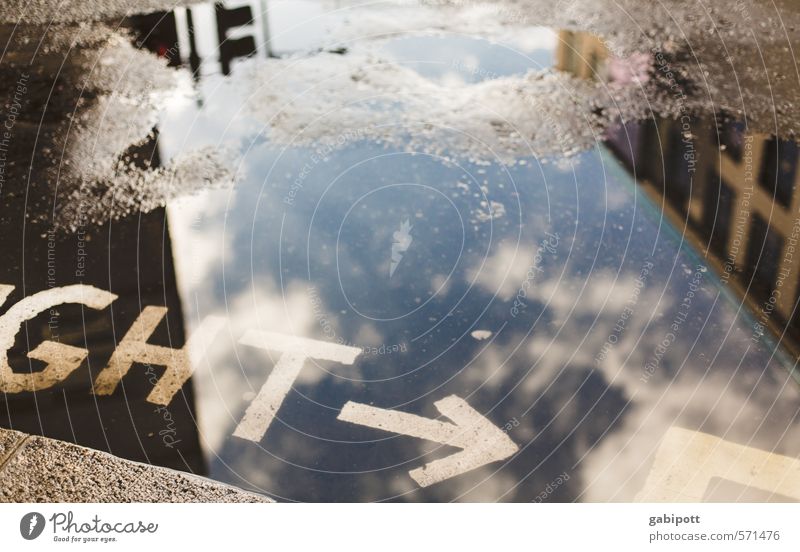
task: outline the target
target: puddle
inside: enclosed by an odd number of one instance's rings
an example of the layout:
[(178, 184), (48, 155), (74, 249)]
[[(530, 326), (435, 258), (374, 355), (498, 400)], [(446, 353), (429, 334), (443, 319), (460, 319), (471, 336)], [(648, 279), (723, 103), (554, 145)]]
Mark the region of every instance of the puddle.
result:
[[(337, 5), (272, 1), (198, 5), (127, 18), (119, 29), (107, 22), (49, 30), (41, 52), (26, 39), (41, 28), (6, 29), (4, 39), (15, 45), (1, 66), (9, 86), (5, 121), (15, 121), (3, 153), (2, 283), (3, 311), (39, 292), (67, 298), (64, 286), (82, 283), (117, 295), (108, 308), (51, 300), (33, 319), (8, 321), (0, 330), (16, 332), (7, 359), (13, 373), (45, 371), (47, 387), (4, 394), (0, 425), (103, 449), (125, 457), (190, 471), (288, 501), (598, 501), (672, 497), (684, 443), (699, 443), (686, 460), (711, 466), (690, 490), (698, 500), (745, 497), (800, 499), (800, 489), (775, 487), (769, 473), (700, 457), (708, 441), (764, 464), (784, 465), (798, 456), (794, 364), (800, 349), (797, 182), (798, 147), (790, 132), (794, 117), (778, 109), (794, 101), (796, 81), (766, 103), (763, 87), (741, 90), (748, 119), (712, 78), (702, 79), (673, 35), (657, 26), (649, 34), (663, 49), (635, 48), (628, 28), (612, 33), (610, 15), (563, 5), (562, 18), (474, 6)], [(68, 366), (47, 348), (28, 354), (44, 341), (61, 344)], [(721, 63), (711, 42), (705, 66)], [(768, 127), (770, 105), (782, 122)]]
[(445, 85), (460, 86), (503, 77), (523, 75), (530, 71), (541, 71), (552, 68), (555, 62), (555, 53), (558, 40), (557, 34), (552, 30), (547, 28), (531, 29), (532, 34), (536, 36), (536, 44), (523, 51), (519, 51), (482, 39), (459, 36), (431, 36), (405, 37), (392, 40), (385, 44), (383, 50), (395, 61), (414, 70), (424, 77)]

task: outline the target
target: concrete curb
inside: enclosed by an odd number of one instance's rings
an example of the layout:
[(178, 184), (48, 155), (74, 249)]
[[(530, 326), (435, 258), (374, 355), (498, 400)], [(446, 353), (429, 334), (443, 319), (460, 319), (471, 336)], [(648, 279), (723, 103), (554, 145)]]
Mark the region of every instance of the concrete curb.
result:
[(274, 502), (269, 498), (190, 474), (122, 459), (107, 453), (52, 439), (24, 434), (16, 431), (0, 429), (0, 502), (222, 502), (229, 503)]

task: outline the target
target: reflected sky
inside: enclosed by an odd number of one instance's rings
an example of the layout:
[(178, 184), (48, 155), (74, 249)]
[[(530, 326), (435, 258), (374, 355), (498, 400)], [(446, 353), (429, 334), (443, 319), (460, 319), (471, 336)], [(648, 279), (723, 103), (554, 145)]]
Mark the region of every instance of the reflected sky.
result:
[[(126, 279), (123, 329), (143, 304), (167, 303), (180, 334), (190, 335), (208, 315), (225, 316), (227, 324), (195, 371), (180, 424), (191, 426), (193, 471), (205, 471), (210, 477), (290, 501), (630, 501), (642, 495), (652, 466), (680, 462), (682, 452), (662, 445), (676, 426), (775, 455), (800, 456), (796, 365), (797, 270), (774, 318), (759, 311), (774, 291), (778, 270), (766, 262), (783, 254), (796, 218), (797, 143), (758, 133), (760, 203), (747, 216), (748, 244), (725, 271), (735, 235), (733, 215), (749, 158), (744, 145), (756, 132), (728, 112), (668, 117), (637, 104), (661, 79), (650, 52), (615, 51), (597, 35), (529, 25), (507, 29), (489, 17), (485, 36), (474, 32), (484, 14), (469, 10), (446, 27), (447, 12), (430, 19), (431, 6), (396, 20), (400, 7), (381, 4), (356, 13), (320, 2), (290, 1), (213, 4), (131, 18), (124, 22), (141, 54), (164, 58), (174, 88), (160, 97), (158, 114), (143, 125), (153, 167), (194, 165), (192, 152), (216, 152), (233, 178), (193, 177), (192, 195), (159, 183), (155, 200), (138, 206), (144, 212), (163, 201), (167, 208), (140, 215), (133, 191), (121, 219), (92, 225), (109, 251), (91, 275), (98, 287), (117, 274), (163, 274), (148, 300)], [(435, 402), (451, 395), (461, 397), (519, 446), (517, 454), (429, 487), (419, 487), (408, 471), (456, 451), (442, 444), (343, 422), (336, 417), (348, 401), (437, 419)], [(278, 360), (278, 354), (238, 344), (242, 335), (253, 328), (362, 348), (354, 365), (308, 359), (263, 439), (255, 443), (231, 435)], [(720, 466), (705, 496), (709, 500), (732, 500), (753, 495)], [(123, 228), (125, 262), (111, 262), (115, 228)], [(147, 393), (134, 371), (127, 378), (132, 400)], [(119, 423), (96, 413), (103, 432)], [(117, 330), (105, 339), (106, 358), (118, 339)], [(33, 249), (33, 263), (46, 264), (47, 252)], [(149, 232), (141, 244), (129, 244), (144, 226)], [(680, 102), (657, 87), (665, 104)], [(780, 496), (799, 497), (800, 489), (785, 489)], [(153, 339), (178, 346), (168, 334)], [(12, 266), (8, 278), (25, 280)], [(105, 363), (93, 357), (92, 374)]]
[[(236, 188), (178, 202), (169, 207), (170, 230), (176, 244), (178, 281), (189, 319), (223, 313), (231, 320), (233, 338), (252, 327), (381, 350), (383, 354), (364, 353), (354, 366), (320, 363), (307, 366), (260, 445), (228, 437), (276, 359), (221, 339), (207, 370), (195, 376), (202, 403), (200, 433), (213, 452), (211, 475), (291, 500), (532, 500), (548, 482), (565, 471), (573, 476), (552, 500), (631, 500), (644, 482), (648, 458), (670, 425), (693, 428), (790, 455), (797, 396), (796, 388), (769, 337), (751, 345), (752, 321), (706, 265), (661, 217), (604, 145), (570, 160), (567, 166), (522, 159), (515, 166), (455, 164), (433, 157), (356, 143), (331, 152), (306, 173), (296, 195), (288, 195), (314, 152), (300, 149), (274, 151), (266, 144), (254, 146), (243, 158), (248, 178)], [(525, 448), (509, 462), (484, 468), (431, 489), (416, 489), (405, 472), (445, 450), (411, 438), (385, 434), (336, 422), (337, 411), (349, 400), (435, 417), (432, 401), (457, 393), (499, 425), (511, 423), (510, 436)], [(409, 220), (413, 239), (395, 273), (389, 277), (392, 233)], [(677, 319), (680, 323), (676, 341), (660, 356), (657, 349)], [(627, 306), (633, 311), (621, 332), (615, 331)], [(492, 332), (486, 341), (471, 336), (476, 329)], [(678, 307), (693, 288), (689, 309)], [(533, 283), (519, 300), (526, 278)], [(611, 348), (606, 343), (611, 335), (619, 337)]]

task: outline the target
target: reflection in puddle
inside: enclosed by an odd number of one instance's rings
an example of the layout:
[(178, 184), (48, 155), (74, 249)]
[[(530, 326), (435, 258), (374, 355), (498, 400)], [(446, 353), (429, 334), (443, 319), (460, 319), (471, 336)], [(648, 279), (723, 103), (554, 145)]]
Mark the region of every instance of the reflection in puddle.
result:
[(405, 37), (392, 40), (384, 45), (384, 51), (401, 64), (411, 68), (426, 78), (454, 86), (476, 83), (506, 76), (523, 75), (529, 71), (542, 71), (553, 66), (557, 36), (550, 28), (531, 29), (531, 33), (537, 40), (528, 45), (526, 50), (510, 50), (508, 46), (494, 44), (488, 40), (462, 36), (425, 36)]
[[(37, 392), (3, 393), (0, 426), (78, 443), (134, 460), (202, 474), (208, 473), (201, 447), (196, 420), (195, 392), (191, 385), (184, 386), (178, 398), (165, 407), (145, 401), (163, 368), (159, 366), (138, 367), (113, 396), (99, 398), (91, 394), (93, 380), (112, 354), (116, 344), (114, 328), (121, 334), (132, 326), (143, 304), (167, 306), (165, 320), (156, 329), (151, 342), (162, 346), (185, 340), (183, 312), (175, 283), (171, 241), (165, 231), (165, 210), (161, 209), (106, 227), (81, 226), (75, 234), (52, 231), (41, 236), (34, 232), (25, 232), (24, 211), (13, 204), (4, 206), (0, 248), (8, 258), (20, 259), (20, 264), (4, 264), (0, 282), (15, 287), (3, 304), (2, 332), (14, 342), (8, 354), (8, 365), (16, 374), (37, 373), (45, 366), (40, 357), (34, 358), (27, 354), (42, 342), (88, 350), (88, 358), (59, 384), (39, 386)], [(118, 295), (110, 308), (83, 308), (78, 304), (60, 304), (65, 298), (61, 286), (80, 282)], [(23, 324), (21, 330), (7, 327), (9, 308), (37, 292), (55, 293), (54, 304), (41, 306), (42, 312)], [(3, 390), (8, 391), (8, 380), (2, 379)], [(140, 258), (149, 259), (147, 263), (139, 263)]]
[[(124, 456), (197, 472), (289, 501), (470, 500), (542, 501), (668, 499), (713, 500), (754, 489), (795, 499), (797, 482), (779, 489), (768, 478), (740, 476), (755, 465), (792, 462), (800, 452), (796, 419), (798, 391), (790, 371), (798, 351), (798, 274), (795, 259), (797, 145), (720, 117), (689, 113), (690, 99), (664, 86), (664, 66), (681, 58), (617, 49), (594, 34), (543, 27), (475, 33), (467, 17), (433, 27), (416, 14), (398, 18), (399, 6), (360, 7), (364, 20), (314, 1), (204, 4), (126, 19), (133, 44), (106, 28), (106, 67), (124, 53), (137, 74), (95, 74), (82, 58), (66, 64), (64, 102), (39, 103), (53, 71), (45, 65), (26, 85), (32, 91), (14, 132), (14, 160), (43, 148), (39, 201), (26, 204), (25, 162), (5, 174), (1, 250), (16, 261), (3, 266), (0, 283), (16, 286), (4, 309), (37, 292), (81, 282), (120, 296), (110, 308), (96, 311), (69, 304), (39, 314), (16, 336), (8, 361), (15, 373), (43, 368), (28, 352), (45, 340), (86, 348), (89, 356), (62, 383), (36, 392), (5, 394), (1, 425), (83, 443)], [(703, 482), (665, 488), (678, 439), (700, 444), (680, 463), (696, 474), (708, 444), (752, 462), (738, 469), (702, 471)], [(53, 118), (43, 147), (34, 145), (42, 112)], [(189, 366), (172, 358), (188, 338), (193, 360)], [(89, 97), (71, 97), (87, 74), (92, 75)], [(653, 116), (651, 94), (674, 117)], [(89, 41), (73, 55), (90, 56)], [(15, 82), (19, 66), (3, 67)]]
[(726, 123), (715, 129), (711, 121), (693, 121), (687, 130), (680, 121), (661, 121), (654, 123), (633, 123), (612, 132), (609, 141), (617, 155), (632, 173), (636, 174), (643, 188), (682, 235), (709, 260), (724, 285), (730, 285), (748, 306), (754, 317), (752, 341), (757, 342), (770, 329), (780, 337), (795, 357), (800, 352), (800, 317), (795, 307), (800, 291), (800, 256), (796, 252), (800, 208), (795, 191), (798, 186), (798, 146), (796, 142), (750, 132), (740, 124)]

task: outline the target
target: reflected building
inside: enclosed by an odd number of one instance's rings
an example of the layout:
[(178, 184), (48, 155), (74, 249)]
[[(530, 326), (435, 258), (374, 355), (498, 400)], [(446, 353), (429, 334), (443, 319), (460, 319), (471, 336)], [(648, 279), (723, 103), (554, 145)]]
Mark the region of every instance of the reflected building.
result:
[(800, 194), (795, 193), (798, 186), (798, 144), (768, 135), (748, 132), (743, 123), (725, 122), (718, 126), (702, 121), (688, 125), (677, 119), (632, 123), (618, 127), (609, 132), (607, 144), (676, 228), (703, 254), (725, 284), (729, 284), (746, 303), (754, 318), (754, 340), (759, 338), (763, 328), (770, 328), (796, 357), (800, 352), (800, 317), (796, 307), (800, 290), (800, 251), (796, 248), (800, 231)]
[[(661, 119), (631, 122), (608, 130), (606, 144), (678, 231), (705, 257), (723, 282), (731, 287), (745, 302), (754, 318), (754, 340), (769, 328), (795, 356), (800, 355), (800, 313), (796, 307), (800, 294), (800, 252), (797, 241), (800, 234), (800, 194), (796, 193), (800, 180), (798, 168), (799, 150), (797, 142), (749, 131), (745, 123), (729, 120), (722, 114), (719, 122), (711, 119)], [(581, 78), (602, 81), (618, 80), (617, 75), (625, 72), (621, 65), (636, 64), (637, 59), (617, 60), (599, 38), (582, 32), (560, 31), (556, 68)]]
[[(24, 324), (7, 356), (13, 372), (39, 371), (46, 365), (26, 355), (45, 340), (88, 349), (88, 358), (66, 378), (49, 389), (0, 395), (0, 426), (75, 443), (132, 460), (203, 474), (209, 473), (200, 443), (193, 380), (189, 381), (166, 408), (145, 400), (165, 367), (136, 364), (110, 397), (92, 394), (94, 380), (145, 306), (163, 306), (169, 309), (148, 343), (178, 349), (185, 344), (184, 318), (177, 286), (166, 208), (116, 218), (110, 215), (105, 224), (91, 222), (85, 211), (96, 213), (77, 173), (65, 164), (78, 143), (64, 128), (73, 114), (80, 121), (94, 118), (96, 102), (104, 100), (103, 91), (81, 91), (93, 45), (107, 39), (102, 29), (66, 53), (55, 47), (46, 54), (33, 52), (36, 42), (15, 38), (11, 26), (0, 30), (13, 50), (2, 67), (5, 98), (10, 105), (20, 75), (27, 75), (12, 135), (5, 147), (0, 224), (0, 251), (9, 262), (0, 267), (0, 283), (15, 287), (0, 309), (0, 316), (20, 300), (41, 291), (79, 283), (95, 286), (119, 296), (108, 308), (99, 311), (74, 304), (65, 304), (41, 313)], [(128, 17), (122, 24), (130, 30), (137, 46), (167, 60), (169, 67), (189, 65), (197, 77), (209, 73), (229, 74), (235, 61), (255, 54), (264, 42), (265, 12), (247, 4), (225, 2)], [(162, 168), (158, 127), (153, 127), (144, 139), (134, 141), (114, 161), (144, 173)], [(59, 45), (60, 35), (71, 30), (58, 28), (52, 42)], [(59, 86), (50, 94), (55, 74)], [(23, 61), (36, 57), (35, 66)]]
[(185, 340), (182, 310), (176, 290), (175, 276), (165, 208), (99, 227), (82, 228), (75, 234), (24, 225), (25, 210), (14, 201), (4, 204), (0, 248), (6, 258), (21, 259), (20, 264), (7, 263), (0, 270), (0, 283), (14, 285), (15, 289), (1, 308), (3, 313), (24, 297), (46, 290), (77, 283), (87, 284), (110, 291), (119, 297), (108, 308), (98, 311), (73, 304), (60, 305), (45, 311), (23, 325), (9, 354), (9, 364), (14, 372), (41, 370), (45, 363), (27, 358), (27, 352), (47, 340), (87, 349), (89, 354), (86, 361), (63, 381), (47, 389), (0, 395), (0, 426), (25, 432), (72, 442), (132, 460), (203, 474), (207, 471), (200, 447), (193, 387), (190, 381), (168, 407), (159, 407), (145, 400), (164, 367), (136, 364), (113, 395), (103, 397), (92, 394), (93, 381), (145, 305), (164, 305), (169, 311), (149, 342), (175, 348), (181, 347)]
[[(92, 110), (101, 94), (86, 93), (77, 85), (85, 76), (83, 63), (88, 47), (42, 53), (29, 65), (30, 53), (25, 49), (37, 44), (11, 40), (10, 28), (0, 30), (19, 49), (12, 51), (2, 69), (4, 87), (0, 91), (8, 97), (18, 92), (20, 75), (25, 75), (25, 93), (17, 93), (16, 112), (4, 156), (0, 211), (0, 283), (15, 288), (0, 306), (0, 316), (25, 297), (75, 284), (91, 285), (119, 296), (110, 306), (99, 311), (76, 304), (64, 304), (49, 308), (23, 323), (7, 356), (12, 372), (20, 373), (41, 371), (46, 364), (27, 355), (45, 340), (88, 350), (88, 357), (62, 381), (46, 389), (0, 394), (0, 427), (72, 442), (132, 460), (203, 474), (208, 472), (200, 446), (193, 386), (190, 381), (166, 409), (145, 400), (164, 367), (136, 364), (111, 396), (97, 396), (92, 393), (94, 378), (106, 365), (114, 350), (146, 305), (162, 305), (169, 310), (149, 342), (179, 349), (185, 342), (183, 313), (176, 287), (171, 241), (164, 208), (115, 220), (110, 215), (105, 224), (91, 224), (84, 214), (92, 199), (73, 194), (81, 184), (68, 165), (74, 146), (61, 130), (71, 114), (83, 121), (95, 116)], [(132, 142), (118, 161), (146, 170), (161, 166), (157, 129), (153, 129), (145, 140)], [(56, 223), (66, 211), (75, 215), (72, 230)], [(97, 134), (97, 140), (112, 140), (116, 136)]]
[(556, 69), (588, 80), (605, 80), (609, 52), (602, 40), (598, 37), (585, 32), (564, 30), (558, 32), (558, 38), (556, 50)]

